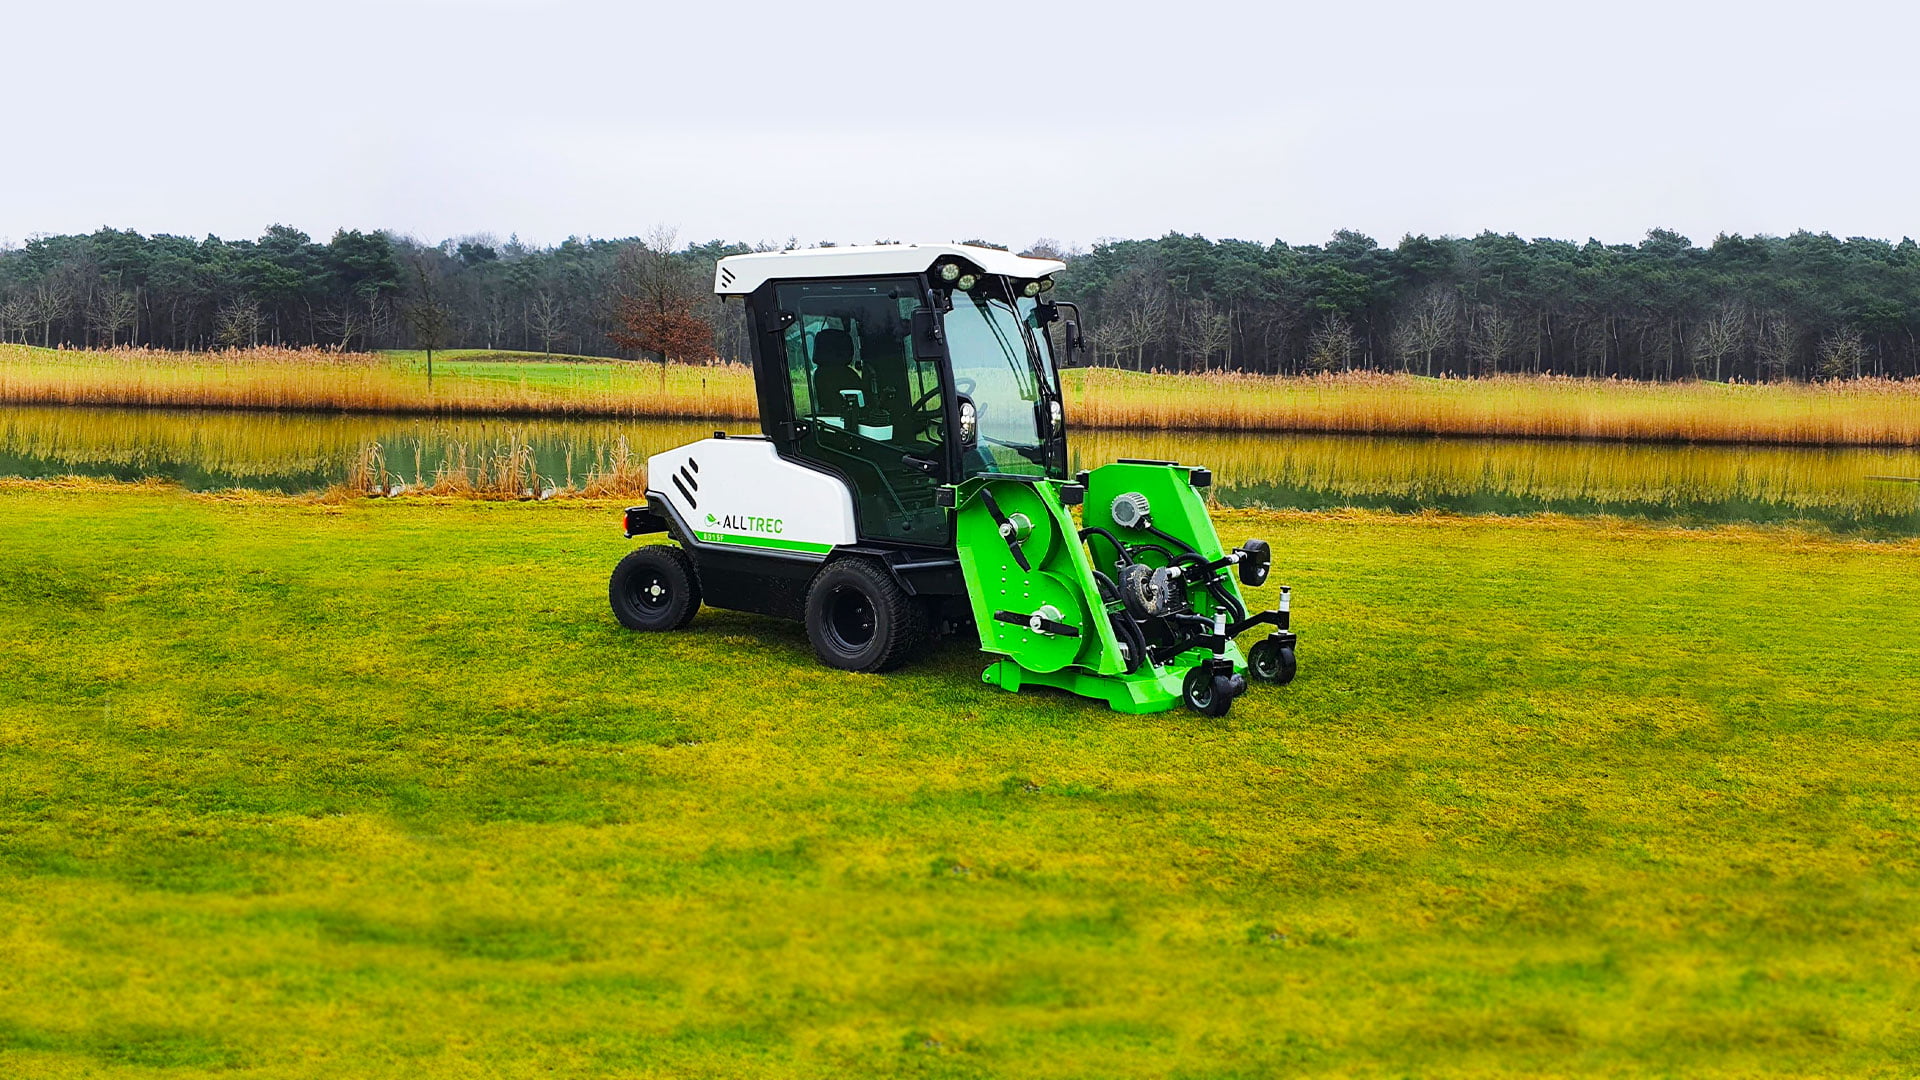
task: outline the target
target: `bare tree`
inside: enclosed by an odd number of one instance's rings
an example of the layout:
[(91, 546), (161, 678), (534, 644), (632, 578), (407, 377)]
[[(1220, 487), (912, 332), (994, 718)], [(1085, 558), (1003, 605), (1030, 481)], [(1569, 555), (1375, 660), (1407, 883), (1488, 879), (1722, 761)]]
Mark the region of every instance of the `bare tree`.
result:
[(106, 336), (109, 348), (117, 346), (120, 330), (127, 330), (131, 339), (131, 332), (135, 326), (138, 312), (137, 298), (131, 291), (113, 290), (100, 293), (87, 315), (89, 326), (98, 334)]
[(646, 239), (622, 248), (616, 260), (616, 280), (609, 290), (615, 293), (613, 330), (607, 335), (617, 346), (655, 355), (662, 365), (663, 383), (668, 360), (709, 363), (714, 353), (714, 326), (705, 314), (710, 308), (703, 272), (690, 261), (677, 253), (676, 231), (663, 225), (655, 228)]
[(1784, 313), (1769, 311), (1762, 315), (1760, 332), (1755, 342), (1761, 372), (1765, 378), (1776, 381), (1788, 379), (1794, 370), (1798, 352), (1798, 330)]
[(8, 298), (4, 303), (0, 303), (0, 341), (11, 341), (17, 332), (21, 343), (25, 343), (28, 330), (35, 320), (35, 308), (30, 298), (25, 293)]
[(1251, 328), (1259, 334), (1260, 343), (1257, 355), (1272, 358), (1273, 370), (1280, 370), (1280, 365), (1288, 356), (1287, 342), (1300, 322), (1303, 314), (1302, 310), (1290, 300), (1270, 300), (1257, 305), (1250, 316)]
[(1693, 361), (1697, 374), (1703, 374), (1711, 366), (1713, 381), (1723, 381), (1723, 370), (1726, 359), (1745, 349), (1747, 333), (1747, 317), (1744, 308), (1736, 302), (1729, 301), (1719, 304), (1698, 328), (1691, 341)]
[(501, 290), (489, 290), (480, 303), (479, 325), (488, 348), (496, 348), (501, 340), (505, 337), (509, 320), (509, 309), (506, 296)]
[(1202, 370), (1210, 369), (1212, 357), (1228, 348), (1232, 342), (1232, 321), (1229, 314), (1220, 310), (1210, 298), (1202, 298), (1186, 304), (1179, 328), (1181, 344), (1189, 354), (1197, 356)]
[(1411, 361), (1417, 357), (1423, 359), (1425, 375), (1433, 375), (1433, 354), (1452, 345), (1458, 321), (1459, 301), (1454, 291), (1442, 285), (1431, 285), (1414, 294), (1396, 322), (1390, 341), (1391, 348), (1401, 357), (1403, 367), (1411, 368)]
[(428, 251), (416, 251), (408, 258), (413, 272), (412, 289), (404, 310), (404, 316), (417, 342), (426, 350), (426, 367), (429, 384), (433, 377), (433, 351), (445, 345), (454, 319), (443, 298), (444, 291), (439, 264)]
[(530, 327), (541, 339), (544, 353), (551, 354), (553, 340), (565, 332), (567, 315), (565, 303), (557, 293), (547, 289), (541, 289), (535, 293), (528, 307), (527, 316)]
[(366, 329), (365, 316), (349, 297), (343, 301), (324, 308), (314, 314), (314, 322), (317, 330), (338, 341), (337, 348), (343, 351), (348, 349), (353, 338), (364, 333)]
[(1108, 288), (1100, 322), (1100, 342), (1120, 352), (1131, 351), (1134, 355), (1134, 368), (1143, 368), (1146, 348), (1164, 337), (1172, 300), (1163, 275), (1142, 267), (1133, 267), (1118, 276)]
[(249, 297), (240, 296), (223, 303), (216, 311), (216, 334), (219, 341), (228, 347), (257, 346), (264, 319), (259, 304)]
[(1310, 371), (1321, 372), (1351, 370), (1358, 347), (1358, 341), (1351, 324), (1344, 316), (1334, 312), (1328, 312), (1322, 316), (1309, 338), (1305, 367)]
[(1495, 306), (1482, 304), (1475, 307), (1467, 345), (1469, 355), (1474, 363), (1475, 375), (1497, 374), (1505, 362), (1519, 347), (1522, 334), (1520, 324), (1505, 311)]
[(1865, 358), (1865, 348), (1858, 333), (1847, 327), (1842, 327), (1823, 337), (1818, 348), (1818, 371), (1823, 378), (1832, 379), (1859, 377)]
[(39, 323), (42, 331), (42, 346), (51, 348), (51, 329), (54, 323), (62, 319), (67, 311), (69, 296), (64, 288), (51, 282), (45, 282), (36, 287), (31, 296), (33, 321)]

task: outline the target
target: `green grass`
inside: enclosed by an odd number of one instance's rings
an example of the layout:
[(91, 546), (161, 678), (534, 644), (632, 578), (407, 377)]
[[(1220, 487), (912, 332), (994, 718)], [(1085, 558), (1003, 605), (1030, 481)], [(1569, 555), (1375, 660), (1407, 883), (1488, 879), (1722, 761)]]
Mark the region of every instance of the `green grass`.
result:
[(978, 655), (954, 645), (891, 677), (845, 675), (816, 667), (797, 626), (710, 611), (679, 636), (632, 636), (606, 614), (604, 576), (625, 548), (612, 506), (414, 501), (337, 506), (129, 487), (0, 486), (0, 958), (0, 1074), (24, 1076), (1022, 1076), (1911, 1075), (1920, 1065), (1920, 738), (1920, 542), (1874, 543), (1755, 529), (1692, 531), (1598, 522), (1222, 512), (1223, 532), (1273, 538), (1304, 642), (1298, 683), (1252, 690), (1222, 722), (1183, 712), (1129, 718), (1056, 694), (1008, 695), (978, 684)]
[[(629, 359), (620, 357), (481, 348), (436, 349), (433, 354), (436, 370), (442, 361), (457, 362), (505, 363), (546, 363), (563, 362), (604, 364)], [(378, 349), (379, 354), (393, 359), (406, 365), (424, 367), (427, 352), (419, 349)]]

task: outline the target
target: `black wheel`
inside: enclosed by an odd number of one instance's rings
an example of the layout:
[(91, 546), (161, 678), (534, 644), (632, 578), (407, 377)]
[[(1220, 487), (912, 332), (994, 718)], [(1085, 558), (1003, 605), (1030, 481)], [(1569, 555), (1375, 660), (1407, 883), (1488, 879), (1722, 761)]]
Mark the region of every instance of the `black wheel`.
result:
[(621, 624), (632, 630), (664, 631), (680, 629), (689, 623), (700, 606), (699, 582), (690, 556), (679, 547), (667, 544), (654, 544), (635, 549), (620, 561), (612, 575), (609, 586), (609, 597), (612, 610)]
[(1282, 685), (1291, 682), (1297, 669), (1294, 647), (1282, 646), (1268, 637), (1253, 645), (1247, 655), (1248, 670), (1257, 679)]
[(1231, 677), (1215, 674), (1202, 665), (1191, 670), (1183, 685), (1183, 698), (1188, 707), (1206, 716), (1213, 717), (1224, 716), (1228, 711), (1235, 695)]
[(885, 570), (862, 558), (842, 558), (831, 562), (817, 574), (807, 592), (805, 620), (808, 636), (820, 660), (829, 666), (849, 671), (878, 672), (898, 667), (925, 634), (924, 612)]

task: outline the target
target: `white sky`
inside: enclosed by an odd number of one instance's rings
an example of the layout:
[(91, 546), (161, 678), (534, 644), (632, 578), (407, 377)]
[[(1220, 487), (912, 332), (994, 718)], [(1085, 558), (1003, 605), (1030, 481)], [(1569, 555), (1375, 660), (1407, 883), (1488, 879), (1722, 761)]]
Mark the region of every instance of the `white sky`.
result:
[(824, 2), (655, 4), (526, 0), (253, 1), (245, 3), (0, 0), (0, 240), (100, 227), (249, 238), (280, 221), (325, 238), (337, 227), (388, 228), (429, 239), (482, 232), (552, 243), (571, 235), (625, 236), (672, 224), (683, 240), (1059, 239), (1077, 243), (1168, 232), (1311, 243), (1347, 226), (1391, 244), (1407, 231), (1636, 240), (1657, 224), (1705, 241), (1720, 231), (1783, 233), (1799, 228), (1894, 238), (1919, 232), (1920, 6), (1907, 3), (1482, 2), (1209, 4)]

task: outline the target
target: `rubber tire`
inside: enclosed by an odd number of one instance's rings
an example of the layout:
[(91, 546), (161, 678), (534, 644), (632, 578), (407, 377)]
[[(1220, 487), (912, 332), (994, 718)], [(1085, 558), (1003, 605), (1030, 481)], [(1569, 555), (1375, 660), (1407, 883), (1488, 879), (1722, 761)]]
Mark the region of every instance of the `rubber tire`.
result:
[(1221, 717), (1227, 714), (1234, 697), (1230, 677), (1212, 674), (1205, 666), (1191, 669), (1183, 685), (1183, 700), (1188, 707), (1208, 717)]
[(1284, 685), (1292, 681), (1297, 671), (1294, 647), (1279, 646), (1271, 638), (1263, 639), (1252, 646), (1247, 655), (1247, 669), (1255, 678), (1278, 685)]
[[(805, 626), (810, 641), (821, 663), (841, 670), (872, 673), (898, 668), (926, 634), (925, 612), (888, 572), (868, 560), (856, 557), (832, 560), (817, 573), (808, 589), (805, 605)], [(865, 600), (872, 615), (871, 636), (863, 642), (850, 642), (830, 623), (830, 605), (842, 602), (850, 592)]]
[[(690, 556), (680, 547), (669, 544), (651, 544), (637, 548), (622, 559), (613, 572), (609, 584), (609, 599), (614, 615), (623, 626), (636, 631), (667, 631), (685, 628), (700, 608), (701, 594), (697, 572)], [(645, 601), (643, 591), (655, 584), (661, 585), (665, 594), (657, 601)]]

